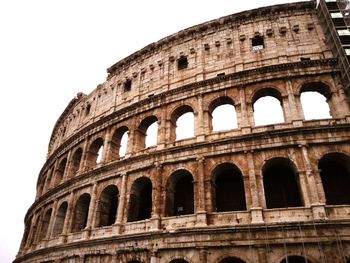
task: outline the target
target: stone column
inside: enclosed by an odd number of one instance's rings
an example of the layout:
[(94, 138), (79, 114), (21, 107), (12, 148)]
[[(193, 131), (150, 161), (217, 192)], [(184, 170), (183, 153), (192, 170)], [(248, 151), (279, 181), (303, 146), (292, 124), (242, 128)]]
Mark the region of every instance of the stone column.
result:
[(151, 256), (150, 263), (159, 263), (159, 257), (157, 255), (157, 251), (151, 251)]
[(49, 239), (51, 238), (54, 225), (56, 217), (56, 213), (58, 204), (58, 200), (55, 200), (53, 206), (51, 214), (51, 218), (50, 219), (49, 225), (45, 239)]
[(326, 216), (325, 205), (320, 196), (320, 192), (323, 192), (323, 196), (324, 194), (323, 189), (321, 185), (317, 185), (315, 175), (317, 174), (312, 169), (311, 161), (310, 160), (308, 154), (307, 146), (305, 145), (300, 145), (301, 150), (305, 166), (305, 168), (306, 180), (309, 187), (309, 198), (311, 202), (311, 209), (315, 220), (322, 220), (326, 219)]
[(195, 129), (194, 133), (197, 139), (197, 141), (203, 141), (205, 140), (205, 136), (204, 127), (207, 127), (204, 125), (203, 110), (203, 98), (201, 94), (200, 93), (197, 97), (197, 106), (198, 110), (197, 111), (197, 115), (195, 121)]
[(89, 206), (88, 215), (86, 226), (84, 230), (86, 230), (84, 235), (86, 239), (89, 236), (90, 232), (90, 231), (93, 227), (94, 219), (95, 215), (96, 205), (98, 201), (97, 192), (97, 184), (96, 182), (93, 186), (91, 198)]
[(79, 170), (78, 168), (78, 172), (80, 170), (81, 171), (87, 169), (87, 164), (88, 160), (87, 160), (89, 148), (90, 140), (87, 138), (86, 137), (83, 147), (83, 151), (81, 160)]
[(122, 181), (121, 184), (120, 197), (119, 204), (117, 210), (116, 220), (114, 225), (116, 226), (116, 233), (119, 234), (122, 232), (122, 226), (123, 222), (125, 205), (126, 201), (126, 194), (127, 178), (127, 174), (122, 174), (121, 177)]
[(153, 230), (157, 230), (160, 229), (161, 225), (160, 218), (161, 200), (162, 188), (162, 165), (158, 163), (154, 164), (152, 179), (153, 177), (153, 183), (154, 183), (152, 191), (152, 219), (151, 217), (152, 222), (152, 226)]
[(72, 151), (71, 149), (68, 153), (67, 158), (67, 162), (65, 168), (65, 170), (63, 176), (62, 181), (69, 179), (71, 176), (71, 171), (72, 159), (71, 161), (72, 157)]
[(110, 158), (107, 154), (111, 152), (110, 148), (111, 150), (112, 138), (112, 129), (110, 128), (108, 128), (105, 135), (104, 141), (104, 145), (102, 154), (101, 163), (106, 163), (110, 161)]
[(67, 234), (68, 234), (72, 226), (73, 219), (74, 213), (73, 215), (74, 203), (73, 205), (74, 197), (74, 193), (72, 192), (71, 191), (68, 202), (68, 206), (65, 218), (63, 229), (59, 239), (60, 244), (61, 243), (65, 243), (66, 241)]
[(246, 153), (248, 166), (249, 186), (251, 193), (251, 202), (252, 202), (250, 207), (252, 224), (253, 223), (264, 223), (263, 219), (262, 208), (259, 201), (259, 191), (255, 173), (255, 171), (254, 156), (252, 151), (250, 151)]
[(205, 161), (204, 157), (197, 157), (197, 182), (198, 180), (197, 187), (197, 197), (198, 197), (196, 213), (197, 220), (196, 225), (201, 226), (206, 226), (207, 224), (206, 212), (205, 207), (206, 209), (205, 200), (205, 187), (204, 182), (205, 174), (204, 176), (205, 171), (204, 167), (205, 165)]
[(257, 246), (258, 253), (258, 257), (259, 261), (257, 262), (262, 263), (267, 263), (267, 258), (265, 247), (261, 246), (259, 246), (258, 248)]
[(199, 262), (202, 263), (207, 263), (207, 250), (203, 248), (200, 248), (199, 253)]
[(161, 118), (162, 119), (158, 120), (158, 136), (157, 149), (160, 150), (164, 148), (165, 148), (166, 142), (166, 118), (167, 109), (165, 104), (161, 109)]
[(293, 123), (294, 126), (301, 126), (301, 123), (304, 118), (303, 113), (301, 107), (299, 107), (297, 102), (296, 97), (294, 93), (293, 87), (290, 79), (287, 79), (285, 85), (286, 83), (286, 88), (288, 96), (287, 100), (288, 102), (289, 114), (290, 118), (289, 121)]
[[(250, 104), (248, 105), (245, 98), (245, 90), (244, 86), (241, 86), (239, 89), (240, 101), (240, 115), (238, 119), (238, 127), (241, 128), (243, 134), (244, 133), (250, 133), (251, 131), (251, 127), (253, 126), (252, 117), (252, 108)], [(249, 109), (247, 108), (250, 107)]]

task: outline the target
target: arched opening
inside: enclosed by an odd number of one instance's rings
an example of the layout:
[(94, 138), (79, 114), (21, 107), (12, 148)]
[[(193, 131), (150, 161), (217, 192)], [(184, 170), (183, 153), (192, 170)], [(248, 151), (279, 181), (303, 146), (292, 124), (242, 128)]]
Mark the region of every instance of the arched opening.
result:
[(90, 146), (87, 154), (87, 158), (86, 163), (88, 168), (92, 168), (102, 161), (102, 156), (103, 146), (104, 142), (102, 138), (97, 138)]
[(318, 163), (318, 167), (320, 171), (320, 174), (326, 198), (326, 204), (331, 205), (337, 205), (350, 204), (350, 157), (344, 154), (340, 153), (331, 153), (327, 154), (321, 158)]
[(62, 180), (64, 176), (65, 171), (67, 162), (67, 158), (65, 158), (61, 160), (59, 164), (57, 170), (56, 168), (55, 179), (54, 185), (57, 186)]
[(176, 140), (180, 140), (189, 138), (194, 137), (194, 114), (193, 110), (190, 106), (186, 105), (183, 105), (178, 108), (172, 113), (171, 118), (171, 125), (172, 123), (171, 132), (171, 140), (175, 141)]
[(169, 262), (170, 263), (187, 263), (189, 262), (183, 259), (175, 259)]
[(51, 208), (47, 210), (44, 216), (41, 227), (39, 238), (39, 240), (43, 240), (47, 235), (48, 230), (51, 217), (52, 211), (52, 209)]
[(96, 221), (96, 227), (110, 226), (115, 223), (117, 211), (118, 203), (118, 198), (119, 192), (117, 187), (113, 185), (106, 187), (102, 192), (100, 196), (99, 202), (97, 210)]
[(300, 256), (286, 256), (288, 257), (284, 259), (280, 262), (283, 263), (311, 263), (311, 261), (310, 261), (304, 257)]
[(242, 174), (238, 168), (234, 165), (229, 163), (224, 163), (216, 167), (213, 172), (213, 176), (215, 184), (215, 201), (214, 199), (216, 210), (217, 212), (246, 210), (246, 205), (244, 185), (243, 181)]
[(246, 262), (238, 258), (234, 257), (229, 257), (227, 258), (226, 258), (220, 261), (219, 263), (244, 263)]
[(149, 116), (142, 121), (137, 131), (137, 136), (136, 141), (137, 145), (137, 149), (142, 149), (150, 147), (155, 146), (157, 145), (158, 129), (158, 120), (156, 116)]
[(236, 111), (233, 100), (231, 98), (224, 96), (226, 97), (221, 97), (216, 99), (211, 103), (209, 107), (209, 111), (211, 114), (211, 119), (212, 131), (221, 131), (234, 129), (238, 128)]
[(72, 158), (71, 169), (71, 176), (75, 176), (77, 173), (80, 167), (81, 162), (82, 158), (83, 151), (82, 148), (78, 148), (74, 153)]
[(67, 202), (63, 202), (60, 206), (57, 212), (57, 213), (53, 230), (52, 235), (54, 237), (56, 237), (62, 233), (66, 216), (68, 206)]
[(126, 150), (127, 149), (128, 135), (129, 130), (126, 126), (122, 126), (115, 131), (112, 137), (110, 150), (109, 157), (110, 160), (116, 160), (120, 158), (121, 157), (125, 156)]
[(73, 218), (72, 228), (72, 232), (78, 232), (82, 230), (86, 227), (88, 217), (89, 209), (90, 202), (91, 198), (89, 194), (85, 193), (80, 196), (77, 201), (75, 207)]
[(133, 184), (131, 190), (129, 204), (128, 222), (143, 220), (151, 218), (152, 208), (152, 184), (150, 179), (146, 177), (141, 177), (136, 180)]
[(278, 123), (284, 123), (284, 114), (282, 104), (282, 97), (280, 93), (276, 90), (271, 88), (267, 88), (258, 91), (254, 96), (252, 101), (253, 105), (254, 117), (255, 126), (266, 125)]
[(45, 188), (44, 186), (45, 191), (49, 191), (47, 190), (51, 189), (52, 186), (51, 186), (53, 179), (52, 181), (53, 172), (53, 168), (51, 167), (49, 171), (48, 169), (47, 176), (45, 183)]
[(167, 216), (174, 216), (185, 215), (194, 213), (194, 197), (193, 178), (190, 172), (186, 170), (183, 169), (176, 171), (172, 174), (168, 180), (167, 189), (167, 203), (166, 212)]
[(36, 235), (38, 234), (37, 230), (38, 232), (38, 226), (41, 219), (40, 215), (39, 217), (38, 215), (33, 223), (33, 226), (32, 226), (30, 231), (28, 240), (27, 245), (29, 246), (33, 244), (36, 240)]
[(327, 101), (331, 97), (331, 92), (329, 87), (323, 83), (319, 82), (311, 82), (303, 85), (300, 91), (300, 98), (304, 114), (305, 120), (331, 118), (329, 105)]
[(320, 119), (326, 119), (331, 118), (329, 106), (327, 102), (327, 99), (321, 94), (317, 92), (314, 92), (310, 91), (308, 92), (303, 92), (300, 97), (304, 114), (304, 116), (305, 120)]
[(302, 206), (301, 197), (300, 199), (299, 182), (298, 177), (296, 169), (294, 165), (289, 159), (283, 158), (274, 158), (267, 161), (263, 167), (262, 172), (263, 172), (263, 176), (265, 195), (266, 204), (267, 208), (278, 208), (297, 207)]

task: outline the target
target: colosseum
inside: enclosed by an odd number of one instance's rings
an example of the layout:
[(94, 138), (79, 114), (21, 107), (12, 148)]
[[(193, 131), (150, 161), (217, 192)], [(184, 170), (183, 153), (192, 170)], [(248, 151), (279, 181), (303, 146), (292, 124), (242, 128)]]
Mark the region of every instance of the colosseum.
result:
[[(322, 0), (317, 7), (314, 1), (301, 2), (265, 7), (230, 15), (185, 29), (149, 45), (109, 67), (107, 79), (88, 95), (81, 93), (71, 100), (55, 124), (49, 143), (47, 159), (38, 176), (36, 199), (26, 214), (24, 236), (15, 263), (105, 263), (109, 262), (134, 263), (240, 263), (244, 262), (285, 263), (350, 262), (350, 102), (348, 77), (350, 49), (350, 32), (336, 0)], [(280, 121), (257, 124), (258, 102), (265, 98), (278, 103), (275, 113), (281, 115)], [(308, 117), (302, 98), (307, 93), (325, 98), (319, 107), (327, 107), (327, 116)], [(216, 119), (217, 113), (222, 108), (228, 109), (224, 118)], [(191, 134), (183, 138), (178, 135), (185, 129), (192, 130)], [(339, 44), (333, 40), (334, 32), (339, 32)], [(185, 114), (190, 121), (184, 125), (180, 120)], [(231, 124), (228, 128), (220, 128), (217, 123)], [(319, 108), (315, 99), (314, 110)]]

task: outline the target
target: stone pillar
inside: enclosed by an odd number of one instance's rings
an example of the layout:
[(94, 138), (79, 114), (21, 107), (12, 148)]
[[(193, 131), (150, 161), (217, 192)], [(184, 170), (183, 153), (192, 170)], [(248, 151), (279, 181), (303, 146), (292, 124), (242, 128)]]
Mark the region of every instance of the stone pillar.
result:
[(122, 232), (122, 226), (123, 222), (124, 214), (126, 199), (126, 194), (127, 178), (127, 174), (122, 174), (121, 177), (122, 181), (121, 184), (120, 197), (119, 204), (117, 210), (116, 223), (114, 224), (116, 227), (116, 233), (119, 234)]
[(159, 257), (157, 255), (157, 251), (151, 251), (151, 256), (150, 263), (159, 263)]
[(343, 87), (340, 83), (336, 84), (336, 80), (334, 81), (335, 91), (331, 93), (331, 97), (327, 98), (327, 102), (329, 103), (329, 107), (333, 118), (343, 118), (347, 116), (350, 116), (350, 104), (345, 93), (345, 91)]
[(58, 200), (55, 200), (52, 208), (51, 216), (50, 220), (49, 225), (45, 239), (50, 239), (52, 235), (53, 228), (55, 223), (57, 207), (58, 205)]
[(65, 168), (65, 170), (63, 176), (62, 181), (69, 179), (71, 176), (71, 171), (72, 159), (71, 161), (72, 157), (72, 151), (71, 149), (68, 153), (67, 158), (67, 162)]
[(83, 147), (83, 151), (81, 160), (79, 169), (77, 170), (83, 171), (81, 170), (86, 170), (87, 168), (87, 166), (88, 160), (87, 160), (89, 148), (90, 140), (87, 138), (86, 137)]
[(204, 126), (203, 109), (203, 98), (201, 94), (200, 93), (197, 97), (197, 106), (198, 110), (197, 111), (197, 115), (195, 121), (195, 129), (194, 133), (197, 139), (197, 141), (204, 141), (205, 139), (205, 133), (203, 128), (207, 126)]
[(252, 223), (264, 223), (263, 218), (262, 209), (261, 205), (259, 201), (260, 196), (259, 195), (259, 191), (255, 173), (255, 168), (253, 151), (252, 153), (251, 151), (246, 153), (248, 166), (249, 186), (251, 193), (251, 207), (250, 205), (251, 217)]
[(73, 205), (74, 197), (74, 193), (72, 192), (71, 191), (68, 202), (68, 206), (65, 218), (63, 229), (59, 239), (60, 239), (59, 243), (65, 243), (66, 241), (67, 234), (68, 234), (72, 226), (73, 219), (74, 213), (73, 215), (74, 203)]
[(324, 194), (322, 184), (321, 185), (317, 185), (317, 179), (315, 178), (316, 172), (313, 171), (310, 159), (309, 159), (307, 147), (306, 145), (302, 145), (300, 146), (305, 166), (306, 180), (309, 187), (309, 198), (311, 203), (311, 207), (314, 219), (317, 220), (321, 220), (326, 219), (326, 216), (325, 205), (321, 197), (320, 192), (323, 192), (323, 196)]
[[(290, 120), (288, 120), (294, 124), (294, 125), (298, 126), (302, 125), (300, 123), (304, 118), (302, 110), (300, 106), (301, 105), (298, 105), (298, 100), (294, 93), (293, 87), (290, 79), (288, 79), (285, 84), (286, 84), (286, 88), (288, 96), (288, 104)], [(299, 100), (299, 104), (300, 104), (300, 98)]]
[(265, 263), (269, 262), (267, 260), (266, 250), (265, 247), (261, 246), (259, 246), (258, 248), (257, 246), (258, 254), (258, 262), (261, 263)]
[(112, 141), (112, 129), (110, 128), (108, 128), (105, 135), (104, 141), (104, 145), (102, 154), (101, 163), (106, 163), (110, 161), (111, 160), (110, 156), (107, 155), (111, 152), (111, 146), (113, 142)]
[(152, 219), (151, 217), (152, 222), (152, 226), (153, 230), (157, 230), (160, 229), (161, 225), (160, 218), (161, 200), (162, 190), (162, 165), (158, 163), (154, 164), (152, 179), (153, 177), (153, 184), (154, 183), (152, 191)]
[(204, 157), (197, 157), (197, 195), (198, 199), (197, 203), (196, 214), (197, 220), (196, 225), (201, 226), (206, 226), (207, 224), (206, 212), (205, 207), (206, 209), (205, 200), (205, 185), (204, 187), (205, 170), (204, 165), (205, 167), (205, 161)]
[[(240, 98), (240, 112), (238, 120), (238, 127), (241, 128), (243, 134), (244, 133), (249, 133), (251, 132), (251, 128), (253, 125), (253, 117), (252, 112), (253, 112), (251, 104), (247, 104), (245, 97), (245, 90), (244, 86), (241, 86), (239, 90)], [(248, 108), (249, 106), (249, 110)]]
[(199, 262), (202, 263), (207, 263), (207, 250), (203, 248), (200, 248), (199, 253)]
[(88, 237), (90, 233), (90, 231), (93, 227), (93, 224), (95, 220), (95, 215), (96, 205), (98, 201), (97, 192), (97, 184), (96, 182), (93, 186), (91, 198), (88, 213), (87, 223), (85, 229), (86, 230), (87, 230), (85, 235), (87, 235), (84, 237)]
[(164, 148), (165, 148), (166, 142), (166, 118), (167, 109), (165, 104), (161, 109), (161, 118), (162, 119), (158, 120), (158, 136), (157, 149), (160, 150)]

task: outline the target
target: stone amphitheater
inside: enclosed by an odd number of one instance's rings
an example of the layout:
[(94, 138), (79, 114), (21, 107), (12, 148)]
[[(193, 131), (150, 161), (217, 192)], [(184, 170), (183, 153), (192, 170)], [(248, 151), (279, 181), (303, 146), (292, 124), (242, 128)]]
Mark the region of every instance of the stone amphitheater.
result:
[[(36, 200), (26, 214), (24, 236), (15, 263), (29, 262), (96, 263), (118, 262), (127, 263), (215, 263), (239, 263), (244, 262), (283, 263), (350, 262), (350, 104), (338, 65), (338, 60), (325, 40), (327, 36), (315, 8), (316, 2), (309, 1), (261, 8), (231, 15), (188, 28), (151, 44), (109, 67), (107, 79), (88, 95), (78, 94), (68, 105), (56, 122), (49, 143), (47, 159), (38, 176)], [(257, 100), (269, 96), (278, 101), (283, 121), (257, 126), (255, 118)], [(323, 96), (330, 115), (326, 118), (310, 119), (305, 117), (301, 95), (312, 92)], [(230, 129), (215, 129), (215, 111), (223, 106), (233, 109), (233, 115), (227, 114), (222, 122), (235, 123)], [(193, 118), (192, 135), (179, 140), (177, 133), (183, 128), (178, 121), (185, 114)], [(156, 132), (155, 140), (149, 137), (151, 126)]]

